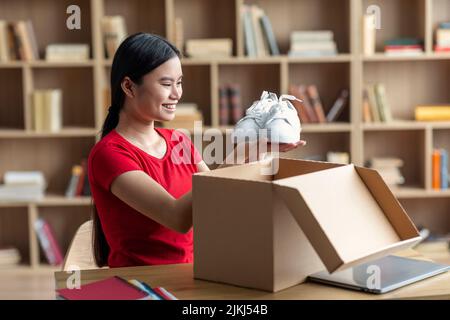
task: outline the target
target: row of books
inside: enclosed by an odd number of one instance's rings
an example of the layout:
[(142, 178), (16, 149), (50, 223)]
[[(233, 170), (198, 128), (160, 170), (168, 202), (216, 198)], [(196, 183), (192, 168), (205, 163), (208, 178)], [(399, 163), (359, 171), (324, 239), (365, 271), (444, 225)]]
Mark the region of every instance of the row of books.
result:
[(243, 24), (245, 51), (246, 55), (250, 57), (260, 57), (274, 55), (279, 55), (280, 53), (279, 49), (270, 20), (262, 8), (256, 5), (243, 5), (241, 9), (241, 17)]
[(90, 186), (88, 178), (87, 165), (87, 160), (83, 159), (80, 164), (73, 165), (71, 171), (71, 176), (68, 184), (66, 189), (65, 196), (70, 198), (80, 196), (90, 196), (91, 194)]
[(152, 287), (145, 282), (135, 279), (128, 280), (118, 276), (114, 276), (105, 279), (82, 285), (78, 288), (74, 289), (68, 288), (56, 290), (58, 300), (178, 300), (175, 296), (163, 287)]
[(45, 55), (45, 59), (48, 61), (62, 62), (73, 61), (87, 61), (90, 56), (90, 46), (87, 44), (65, 44), (49, 44), (46, 48)]
[(237, 123), (243, 116), (244, 112), (241, 100), (241, 90), (239, 84), (235, 83), (228, 84), (219, 86), (219, 124), (224, 126), (229, 125), (233, 125)]
[(387, 185), (391, 187), (395, 187), (401, 185), (405, 183), (405, 179), (401, 172), (401, 168), (405, 165), (403, 160), (399, 158), (389, 157), (377, 157), (369, 160), (369, 167), (375, 170), (377, 170)]
[(324, 161), (332, 163), (350, 164), (350, 156), (348, 152), (344, 151), (329, 151), (327, 152), (322, 154), (322, 153), (308, 155), (302, 158), (306, 160), (319, 161)]
[(120, 44), (127, 36), (127, 29), (124, 17), (120, 15), (116, 15), (114, 16), (106, 16), (102, 17), (101, 22), (101, 26), (104, 46), (105, 54), (107, 58), (112, 59), (116, 51)]
[(35, 34), (32, 22), (28, 20), (22, 20), (10, 22), (4, 20), (0, 20), (0, 61), (6, 62), (16, 60), (30, 61), (39, 59), (39, 52)]
[(386, 55), (391, 56), (415, 56), (424, 54), (423, 40), (416, 38), (397, 38), (395, 39), (385, 41), (384, 51)]
[(434, 50), (437, 52), (450, 52), (450, 22), (441, 22), (436, 30), (435, 37), (436, 35)]
[(200, 112), (197, 104), (193, 103), (178, 103), (176, 108), (175, 117), (173, 120), (164, 122), (163, 121), (162, 126), (166, 128), (185, 129), (193, 129), (196, 121), (203, 121), (203, 117), (201, 112)]
[(432, 188), (436, 190), (448, 189), (449, 182), (448, 159), (448, 150), (441, 148), (434, 148), (432, 155)]
[(292, 57), (329, 56), (337, 55), (338, 52), (336, 43), (334, 40), (334, 35), (333, 31), (329, 30), (305, 31), (302, 30), (298, 31), (293, 31), (290, 36), (290, 49), (288, 55)]
[(48, 263), (53, 266), (58, 266), (62, 264), (64, 259), (62, 252), (57, 240), (53, 229), (49, 223), (44, 219), (40, 217), (34, 223), (34, 228), (37, 235), (40, 246), (46, 258)]
[(43, 199), (47, 187), (47, 183), (43, 173), (39, 171), (6, 171), (4, 174), (3, 183), (0, 187), (0, 201), (35, 201)]
[(0, 247), (0, 269), (2, 268), (6, 268), (15, 266), (19, 264), (21, 260), (21, 255), (19, 249), (15, 247), (11, 246), (4, 246)]
[(349, 100), (349, 89), (342, 89), (333, 104), (329, 109), (328, 113), (325, 115), (324, 107), (318, 90), (316, 85), (290, 84), (288, 93), (304, 101), (303, 102), (293, 101), (294, 106), (296, 107), (299, 114), (300, 119), (302, 123), (324, 123), (337, 121), (345, 108), (348, 104)]
[(61, 130), (62, 126), (62, 89), (48, 89), (46, 90), (36, 90), (32, 92), (32, 109), (31, 116), (33, 128), (36, 132), (57, 132)]
[(450, 105), (419, 105), (415, 107), (415, 120), (420, 121), (450, 121)]
[(231, 57), (232, 55), (233, 44), (232, 39), (228, 38), (214, 39), (190, 39), (186, 41), (185, 48), (186, 53), (189, 57), (194, 58), (224, 58)]
[(376, 122), (389, 122), (393, 120), (391, 109), (387, 96), (385, 85), (382, 83), (375, 84), (366, 85), (363, 91), (363, 102), (362, 106), (363, 110), (363, 121), (367, 123)]

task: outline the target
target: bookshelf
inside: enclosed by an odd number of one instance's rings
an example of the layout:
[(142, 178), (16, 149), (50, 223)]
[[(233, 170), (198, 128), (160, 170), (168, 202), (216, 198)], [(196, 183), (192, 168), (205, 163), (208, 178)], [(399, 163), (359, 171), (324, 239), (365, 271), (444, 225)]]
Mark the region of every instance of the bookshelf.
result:
[[(349, 152), (353, 164), (362, 165), (372, 156), (396, 156), (405, 159), (403, 171), (407, 184), (393, 191), (417, 225), (422, 225), (437, 233), (450, 233), (450, 190), (436, 191), (431, 189), (431, 152), (434, 147), (450, 148), (450, 122), (415, 122), (413, 118), (414, 104), (449, 102), (450, 54), (433, 53), (434, 31), (440, 21), (450, 21), (450, 0), (216, 0), (132, 0), (125, 2), (118, 0), (0, 0), (0, 19), (9, 20), (31, 19), (36, 33), (41, 60), (0, 62), (0, 176), (7, 170), (42, 170), (49, 181), (48, 196), (40, 202), (0, 202), (0, 245), (10, 244), (19, 248), (23, 258), (22, 269), (49, 270), (32, 227), (37, 217), (44, 217), (53, 227), (60, 245), (65, 252), (78, 226), (90, 217), (91, 201), (89, 197), (70, 199), (63, 196), (72, 166), (85, 158), (96, 141), (104, 118), (104, 89), (108, 87), (112, 60), (104, 56), (100, 20), (105, 15), (121, 15), (125, 18), (128, 34), (140, 31), (157, 33), (173, 40), (175, 18), (182, 18), (184, 23), (184, 40), (202, 38), (231, 38), (233, 42), (233, 57), (204, 59), (183, 58), (184, 86), (183, 102), (197, 102), (204, 117), (204, 129), (217, 128), (225, 135), (229, 126), (219, 126), (218, 87), (232, 81), (240, 84), (242, 105), (249, 106), (264, 89), (286, 94), (290, 83), (317, 84), (326, 112), (342, 87), (350, 88), (350, 105), (338, 122), (323, 124), (303, 124), (302, 136), (308, 143), (306, 147), (289, 152), (282, 156), (302, 158), (332, 151)], [(257, 58), (244, 56), (243, 27), (239, 9), (245, 4), (257, 4), (264, 9), (272, 23), (282, 55)], [(56, 133), (36, 133), (31, 130), (31, 95), (32, 90), (58, 87), (63, 90), (63, 129)], [(339, 54), (331, 57), (288, 57), (290, 31), (301, 30), (333, 30)], [(362, 88), (366, 82), (385, 82), (395, 122), (368, 124), (362, 122)], [(382, 14), (382, 29), (377, 32), (376, 55), (364, 56), (361, 49), (361, 18), (367, 7), (372, 4), (380, 6)], [(54, 43), (88, 43), (91, 49), (90, 60), (77, 62), (48, 62), (43, 59), (45, 46)], [(382, 54), (382, 41), (399, 36), (424, 38), (425, 50), (421, 56), (393, 57)], [(69, 4), (79, 5), (82, 13), (82, 30), (65, 29), (66, 9)]]

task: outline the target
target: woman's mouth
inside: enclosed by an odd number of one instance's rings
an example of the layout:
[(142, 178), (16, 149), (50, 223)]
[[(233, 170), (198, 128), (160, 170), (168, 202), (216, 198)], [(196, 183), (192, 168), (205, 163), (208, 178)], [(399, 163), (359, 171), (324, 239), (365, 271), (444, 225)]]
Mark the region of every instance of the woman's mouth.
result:
[(165, 110), (170, 112), (174, 112), (176, 109), (176, 105), (174, 104), (164, 104), (162, 105)]

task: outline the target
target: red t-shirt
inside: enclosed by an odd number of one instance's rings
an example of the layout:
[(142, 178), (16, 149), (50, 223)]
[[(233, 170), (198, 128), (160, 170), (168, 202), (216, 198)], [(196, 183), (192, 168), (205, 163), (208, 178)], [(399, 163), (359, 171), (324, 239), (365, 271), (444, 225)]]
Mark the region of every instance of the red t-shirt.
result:
[(106, 239), (110, 247), (110, 253), (108, 259), (108, 266), (113, 267), (183, 263), (189, 263), (193, 261), (193, 238), (192, 229), (185, 235), (172, 230), (160, 224), (137, 211), (116, 197), (110, 190), (111, 184), (115, 178), (126, 172), (138, 170), (146, 173), (164, 188), (170, 194), (177, 199), (192, 189), (192, 174), (198, 171), (196, 164), (201, 161), (201, 157), (189, 138), (178, 131), (169, 129), (154, 128), (165, 139), (167, 147), (166, 153), (161, 159), (150, 155), (138, 147), (129, 142), (114, 130), (113, 130), (96, 144), (90, 152), (88, 163), (88, 174), (92, 194)]

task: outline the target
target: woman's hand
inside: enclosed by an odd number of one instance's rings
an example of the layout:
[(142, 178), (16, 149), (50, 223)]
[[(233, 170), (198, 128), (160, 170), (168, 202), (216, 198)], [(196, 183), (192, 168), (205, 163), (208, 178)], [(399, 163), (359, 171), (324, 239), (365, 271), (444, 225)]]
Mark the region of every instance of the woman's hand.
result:
[(272, 152), (285, 152), (290, 151), (296, 148), (306, 145), (306, 141), (300, 140), (295, 143), (272, 143), (266, 139), (261, 139), (261, 140), (249, 142), (242, 142), (236, 145), (233, 151), (227, 158), (224, 165), (240, 164), (264, 159), (266, 154)]

